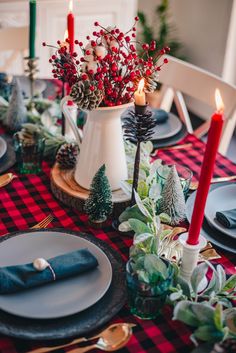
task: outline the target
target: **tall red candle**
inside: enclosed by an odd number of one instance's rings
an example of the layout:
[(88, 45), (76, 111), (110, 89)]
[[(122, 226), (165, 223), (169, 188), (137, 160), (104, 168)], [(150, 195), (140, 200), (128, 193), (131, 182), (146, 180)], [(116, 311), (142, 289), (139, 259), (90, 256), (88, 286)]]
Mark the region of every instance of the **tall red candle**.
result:
[(216, 98), (217, 112), (215, 112), (211, 118), (211, 122), (203, 161), (200, 175), (199, 184), (196, 196), (192, 217), (188, 235), (187, 244), (194, 245), (198, 244), (200, 232), (204, 216), (204, 210), (214, 169), (215, 160), (218, 147), (222, 130), (224, 118), (223, 113), (224, 106), (221, 98), (219, 90), (216, 90)]
[(73, 0), (70, 0), (69, 5), (69, 12), (67, 16), (67, 21), (68, 37), (70, 45), (70, 53), (72, 54), (74, 51), (74, 23), (73, 6)]

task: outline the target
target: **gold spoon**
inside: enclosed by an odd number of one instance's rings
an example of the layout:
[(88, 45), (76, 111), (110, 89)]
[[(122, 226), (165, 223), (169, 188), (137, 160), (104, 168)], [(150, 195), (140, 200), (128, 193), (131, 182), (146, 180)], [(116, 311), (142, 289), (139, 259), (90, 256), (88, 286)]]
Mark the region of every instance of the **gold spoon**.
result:
[[(221, 177), (213, 178), (211, 181), (211, 183), (217, 183), (229, 181), (234, 180), (236, 179), (236, 175), (232, 175), (234, 176), (225, 177)], [(199, 184), (199, 182), (198, 181), (194, 181), (190, 183), (189, 191), (190, 190), (192, 190), (193, 191), (197, 189)]]
[(76, 339), (67, 344), (51, 347), (44, 347), (33, 349), (27, 353), (46, 353), (54, 351), (63, 348), (67, 348), (67, 349), (73, 345), (83, 342), (89, 341), (91, 340), (98, 339), (97, 343), (84, 347), (76, 348), (71, 350), (70, 353), (82, 353), (87, 351), (91, 349), (97, 348), (102, 349), (106, 351), (114, 351), (122, 347), (127, 343), (130, 338), (132, 334), (132, 328), (137, 325), (130, 323), (116, 323), (111, 325), (107, 328), (98, 334), (88, 339), (84, 337)]
[(12, 173), (6, 173), (8, 174), (1, 175), (0, 178), (0, 187), (2, 187), (6, 185), (11, 182), (14, 178), (17, 178), (17, 176)]

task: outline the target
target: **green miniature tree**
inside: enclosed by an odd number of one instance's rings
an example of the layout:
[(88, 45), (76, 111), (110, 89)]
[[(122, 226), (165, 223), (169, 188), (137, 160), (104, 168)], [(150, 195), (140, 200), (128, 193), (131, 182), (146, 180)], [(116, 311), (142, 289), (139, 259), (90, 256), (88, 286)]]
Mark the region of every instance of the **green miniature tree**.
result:
[(88, 215), (90, 220), (94, 222), (104, 222), (111, 213), (113, 205), (112, 204), (112, 195), (110, 185), (107, 177), (105, 174), (105, 170), (106, 168), (104, 163), (99, 169), (95, 175), (92, 181), (90, 188), (90, 193), (88, 198), (85, 203), (85, 208), (84, 206), (85, 211)]

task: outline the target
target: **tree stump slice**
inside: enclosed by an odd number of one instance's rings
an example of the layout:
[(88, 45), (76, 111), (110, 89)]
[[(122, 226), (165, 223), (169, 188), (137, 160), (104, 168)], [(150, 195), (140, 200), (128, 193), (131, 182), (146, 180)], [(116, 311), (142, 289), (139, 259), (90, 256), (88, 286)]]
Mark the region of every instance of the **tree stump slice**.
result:
[[(87, 190), (78, 185), (74, 178), (74, 170), (70, 171), (64, 170), (60, 170), (56, 162), (51, 171), (51, 189), (55, 197), (67, 206), (74, 209), (84, 213), (84, 204), (89, 195), (89, 190)], [(113, 208), (112, 218), (115, 219), (119, 217), (119, 216), (130, 203), (130, 197), (124, 193), (122, 189), (119, 189), (112, 192), (112, 196)]]

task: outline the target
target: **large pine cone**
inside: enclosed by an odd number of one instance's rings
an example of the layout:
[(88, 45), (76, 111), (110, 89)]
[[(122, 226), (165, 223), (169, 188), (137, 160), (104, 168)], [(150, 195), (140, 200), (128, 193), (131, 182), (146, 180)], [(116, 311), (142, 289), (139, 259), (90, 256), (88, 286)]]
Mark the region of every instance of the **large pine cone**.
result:
[(144, 91), (147, 93), (152, 93), (157, 89), (158, 83), (158, 78), (159, 76), (157, 72), (153, 72), (150, 76), (145, 77), (145, 87)]
[[(103, 98), (103, 92), (97, 88), (97, 82), (87, 80), (85, 81), (79, 81), (75, 83), (72, 87), (71, 92), (70, 94), (74, 101), (78, 106), (79, 108), (87, 110), (92, 110), (98, 107), (101, 102)], [(95, 87), (94, 91), (91, 91), (90, 88), (91, 85)]]
[(57, 163), (59, 164), (59, 168), (63, 170), (67, 170), (72, 169), (75, 167), (78, 154), (78, 145), (74, 143), (68, 143), (70, 144), (65, 144), (61, 146), (57, 153), (56, 158)]
[(235, 353), (236, 351), (236, 340), (234, 339), (229, 338), (224, 341), (219, 343), (217, 343), (215, 344), (211, 353)]

